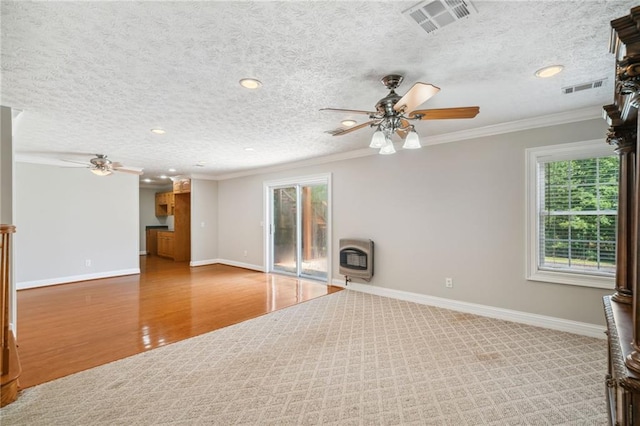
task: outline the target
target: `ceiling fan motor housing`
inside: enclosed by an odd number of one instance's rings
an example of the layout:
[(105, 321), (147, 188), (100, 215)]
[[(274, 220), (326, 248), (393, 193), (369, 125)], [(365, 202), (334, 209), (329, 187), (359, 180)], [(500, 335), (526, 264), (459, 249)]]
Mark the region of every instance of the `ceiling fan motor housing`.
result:
[(393, 107), (402, 97), (396, 94), (394, 90), (390, 90), (392, 91), (385, 97), (378, 101), (376, 105), (376, 109), (380, 114), (385, 115), (395, 115), (396, 112)]
[(91, 161), (89, 162), (97, 167), (105, 167), (111, 164), (111, 161), (107, 159), (105, 155), (95, 154), (97, 155), (97, 157), (90, 160)]
[(399, 86), (402, 82), (404, 78), (402, 75), (394, 74), (384, 76), (381, 80), (382, 84), (390, 90), (393, 90)]

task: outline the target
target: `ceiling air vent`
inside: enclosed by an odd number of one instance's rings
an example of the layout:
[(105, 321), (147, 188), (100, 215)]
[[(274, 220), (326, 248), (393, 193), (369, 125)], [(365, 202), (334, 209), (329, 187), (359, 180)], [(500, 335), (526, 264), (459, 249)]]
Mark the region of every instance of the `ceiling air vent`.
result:
[(603, 83), (606, 79), (606, 78), (601, 79), (586, 83), (582, 83), (577, 85), (565, 87), (562, 88), (562, 94), (569, 94), (578, 92), (591, 89), (602, 87)]
[(426, 32), (430, 34), (443, 27), (464, 18), (477, 13), (477, 11), (470, 1), (466, 0), (425, 0), (402, 12), (407, 18), (416, 23)]

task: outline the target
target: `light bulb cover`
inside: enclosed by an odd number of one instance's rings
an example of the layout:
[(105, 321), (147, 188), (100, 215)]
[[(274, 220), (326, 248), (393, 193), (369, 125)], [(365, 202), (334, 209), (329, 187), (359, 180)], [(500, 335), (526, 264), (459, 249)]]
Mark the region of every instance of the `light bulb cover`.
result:
[(418, 134), (414, 131), (416, 130), (411, 130), (408, 134), (405, 139), (405, 141), (402, 148), (405, 149), (417, 149), (421, 148), (420, 140)]
[(372, 148), (377, 148), (375, 149), (382, 148), (386, 143), (386, 138), (384, 134), (381, 130), (376, 130), (378, 131), (374, 132), (369, 147)]
[(388, 155), (396, 153), (395, 147), (394, 146), (390, 138), (386, 138), (386, 142), (384, 146), (380, 149), (379, 154), (384, 155)]
[(106, 168), (93, 168), (91, 169), (92, 173), (93, 173), (99, 176), (107, 176), (113, 173), (112, 172), (112, 171)]

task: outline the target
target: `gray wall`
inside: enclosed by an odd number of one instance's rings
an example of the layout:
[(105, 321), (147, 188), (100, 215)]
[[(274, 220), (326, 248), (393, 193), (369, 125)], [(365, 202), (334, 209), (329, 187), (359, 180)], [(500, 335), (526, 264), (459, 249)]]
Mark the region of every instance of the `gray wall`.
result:
[(200, 262), (210, 262), (218, 259), (218, 181), (196, 179), (192, 179), (191, 186), (191, 260), (192, 264), (197, 264)]
[[(391, 156), (376, 155), (313, 166), (226, 180), (218, 181), (218, 251), (221, 259), (264, 266), (263, 219), (263, 181), (331, 172), (333, 181), (333, 258), (337, 257), (339, 238), (372, 238), (376, 245), (375, 276), (370, 285), (595, 324), (604, 324), (600, 298), (613, 291), (530, 281), (525, 280), (525, 149), (529, 147), (565, 143), (602, 138), (604, 143), (606, 125), (602, 119), (595, 120), (431, 146), (415, 151), (401, 151)], [(444, 285), (445, 277), (453, 277), (454, 287), (448, 290)], [(337, 262), (333, 262), (333, 277), (340, 280)], [(248, 257), (243, 257), (243, 250), (248, 250)]]
[(155, 216), (155, 194), (158, 192), (164, 192), (164, 190), (155, 188), (139, 188), (139, 221), (140, 225), (139, 234), (139, 245), (141, 254), (146, 253), (146, 226), (161, 225), (166, 225), (167, 221), (167, 217), (159, 217)]
[[(107, 177), (99, 177), (84, 168), (72, 168), (22, 163), (16, 163), (16, 226), (20, 230), (15, 237), (16, 259), (16, 281), (19, 288), (24, 288), (25, 284), (64, 282), (139, 271), (139, 199), (138, 176), (129, 174), (117, 173)], [(86, 260), (91, 260), (91, 265), (86, 267)]]

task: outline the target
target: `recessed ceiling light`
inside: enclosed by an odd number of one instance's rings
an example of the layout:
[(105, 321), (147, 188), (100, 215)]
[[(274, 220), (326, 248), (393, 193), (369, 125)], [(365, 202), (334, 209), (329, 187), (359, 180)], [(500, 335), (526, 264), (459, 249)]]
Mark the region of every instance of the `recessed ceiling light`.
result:
[(157, 128), (156, 128), (149, 130), (153, 133), (159, 135), (165, 134), (166, 132), (165, 130)]
[(168, 169), (169, 172), (176, 172), (176, 169), (172, 168)]
[(256, 89), (262, 86), (262, 83), (258, 80), (250, 78), (244, 78), (246, 79), (242, 79), (239, 81), (240, 85), (248, 89)]
[(535, 76), (539, 78), (548, 78), (556, 75), (561, 72), (564, 68), (564, 66), (560, 65), (551, 65), (553, 66), (548, 66), (540, 69), (535, 72)]
[(255, 149), (250, 147), (245, 148), (243, 149), (248, 152), (255, 151)]
[(166, 179), (169, 177), (165, 175), (160, 175), (162, 176), (158, 176), (162, 179)]
[(143, 182), (149, 183), (153, 180), (150, 180), (152, 179), (146, 178), (142, 180), (145, 181)]
[(350, 120), (350, 119), (348, 120), (343, 120), (341, 123), (343, 126), (350, 127), (356, 124), (357, 122), (354, 120)]

